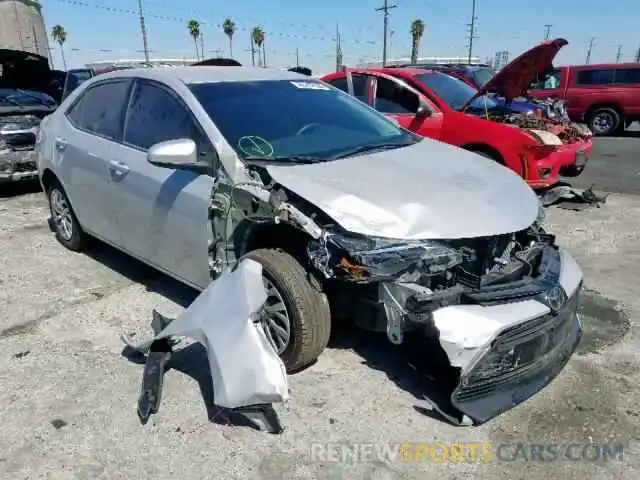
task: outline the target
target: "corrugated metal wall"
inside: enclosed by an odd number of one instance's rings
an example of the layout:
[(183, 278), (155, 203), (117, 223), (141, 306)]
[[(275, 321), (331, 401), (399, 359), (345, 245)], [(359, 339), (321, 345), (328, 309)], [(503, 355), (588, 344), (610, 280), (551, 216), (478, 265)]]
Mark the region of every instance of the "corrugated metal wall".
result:
[(39, 3), (32, 0), (0, 0), (0, 49), (8, 49), (21, 50), (40, 55), (50, 59), (49, 40)]

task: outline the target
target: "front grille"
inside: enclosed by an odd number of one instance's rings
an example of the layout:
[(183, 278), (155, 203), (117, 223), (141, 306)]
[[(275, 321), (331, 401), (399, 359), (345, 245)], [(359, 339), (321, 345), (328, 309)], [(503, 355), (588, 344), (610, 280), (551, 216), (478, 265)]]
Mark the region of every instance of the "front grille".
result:
[(35, 146), (36, 140), (36, 135), (31, 132), (21, 132), (17, 133), (7, 133), (1, 136), (4, 142), (7, 146), (13, 149), (20, 150), (32, 148)]
[(559, 313), (551, 313), (533, 320), (507, 328), (500, 333), (493, 342), (488, 351), (468, 373), (464, 375), (460, 387), (455, 394), (455, 401), (462, 402), (475, 398), (487, 396), (498, 392), (506, 386), (517, 384), (547, 368), (552, 364), (561, 361), (566, 353), (566, 346), (573, 328), (577, 322), (576, 313), (579, 297), (579, 289), (568, 301)]

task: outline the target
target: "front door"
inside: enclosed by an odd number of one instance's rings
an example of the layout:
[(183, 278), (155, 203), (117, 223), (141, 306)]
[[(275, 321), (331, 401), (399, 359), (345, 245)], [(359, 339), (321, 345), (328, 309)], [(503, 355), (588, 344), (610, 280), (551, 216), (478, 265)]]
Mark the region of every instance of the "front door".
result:
[(117, 217), (123, 248), (160, 269), (198, 288), (205, 288), (210, 281), (208, 266), (208, 245), (211, 235), (208, 219), (209, 202), (214, 180), (211, 175), (200, 175), (192, 172), (154, 166), (147, 161), (147, 151), (153, 144), (174, 139), (189, 138), (195, 140), (201, 158), (211, 163), (213, 173), (217, 170), (217, 157), (213, 148), (196, 120), (177, 94), (165, 85), (146, 80), (136, 80), (126, 116), (123, 143), (119, 146), (120, 172), (118, 180), (119, 211)]
[[(442, 115), (432, 103), (415, 91), (396, 79), (384, 76), (374, 76), (373, 81), (373, 108), (397, 120), (403, 127), (420, 135), (438, 140), (441, 139), (443, 119)], [(427, 109), (419, 115), (418, 111), (421, 105)]]

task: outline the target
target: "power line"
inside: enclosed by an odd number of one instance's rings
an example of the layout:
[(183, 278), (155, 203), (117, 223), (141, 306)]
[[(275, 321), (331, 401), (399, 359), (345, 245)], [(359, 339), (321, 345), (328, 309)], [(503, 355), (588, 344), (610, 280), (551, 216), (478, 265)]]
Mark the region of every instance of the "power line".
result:
[(468, 41), (469, 39), (468, 48), (468, 63), (471, 63), (472, 58), (473, 44), (474, 39), (479, 38), (475, 34), (475, 23), (477, 19), (476, 14), (476, 0), (472, 0), (472, 8), (471, 21), (468, 25), (469, 29), (469, 34)]
[(388, 28), (388, 24), (389, 10), (398, 7), (395, 5), (389, 5), (388, 0), (384, 0), (384, 5), (381, 7), (374, 10), (383, 12), (383, 45), (382, 62), (382, 66), (384, 67), (386, 66), (387, 54)]
[(552, 24), (546, 24), (544, 25), (545, 29), (545, 41), (549, 40), (550, 39), (550, 35), (551, 29), (553, 26)]

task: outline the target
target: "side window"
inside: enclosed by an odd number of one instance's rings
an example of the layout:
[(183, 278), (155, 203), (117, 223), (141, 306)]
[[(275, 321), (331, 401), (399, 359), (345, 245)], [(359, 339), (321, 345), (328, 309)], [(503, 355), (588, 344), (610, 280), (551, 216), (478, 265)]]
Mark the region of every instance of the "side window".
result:
[(135, 87), (126, 117), (126, 126), (124, 136), (124, 143), (146, 150), (155, 144), (164, 141), (188, 138), (195, 141), (200, 155), (204, 160), (209, 161), (216, 167), (212, 160), (216, 157), (212, 146), (187, 109), (173, 94), (163, 87), (147, 82), (138, 82)]
[(551, 89), (555, 89), (560, 87), (560, 77), (561, 73), (559, 69), (553, 69), (545, 74), (542, 78), (540, 78), (530, 86), (530, 89), (536, 89), (540, 90)]
[(624, 69), (616, 70), (615, 75), (615, 84), (640, 84), (640, 68), (630, 68)]
[(400, 84), (386, 78), (378, 77), (375, 102), (375, 108), (382, 113), (399, 114), (415, 114), (418, 110), (419, 104), (419, 100), (418, 96)]
[(67, 116), (76, 127), (101, 136), (119, 141), (123, 126), (123, 114), (127, 102), (130, 82), (125, 80), (99, 84), (91, 87), (84, 92), (79, 100), (67, 111)]
[(581, 86), (594, 85), (606, 85), (614, 83), (614, 74), (615, 70), (611, 69), (602, 70), (598, 69), (594, 69), (592, 70), (584, 70), (577, 72), (576, 84)]
[[(353, 85), (354, 91), (354, 96), (360, 100), (366, 103), (368, 102), (367, 87), (367, 78), (365, 75), (357, 74), (352, 74)], [(343, 91), (348, 93), (348, 89), (346, 77), (340, 77), (328, 82), (333, 86)]]

